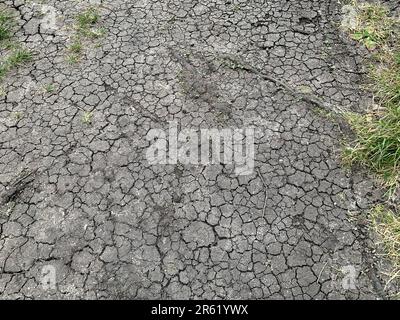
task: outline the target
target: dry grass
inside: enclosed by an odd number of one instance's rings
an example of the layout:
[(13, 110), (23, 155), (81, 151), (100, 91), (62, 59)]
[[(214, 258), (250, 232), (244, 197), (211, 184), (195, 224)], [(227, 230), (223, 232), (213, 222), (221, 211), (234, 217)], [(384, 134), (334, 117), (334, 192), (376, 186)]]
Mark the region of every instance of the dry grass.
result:
[(370, 217), (372, 226), (374, 230), (379, 236), (381, 243), (385, 250), (385, 255), (389, 258), (392, 263), (393, 269), (391, 270), (389, 282), (400, 279), (400, 218), (398, 214), (382, 205), (378, 205), (372, 212)]

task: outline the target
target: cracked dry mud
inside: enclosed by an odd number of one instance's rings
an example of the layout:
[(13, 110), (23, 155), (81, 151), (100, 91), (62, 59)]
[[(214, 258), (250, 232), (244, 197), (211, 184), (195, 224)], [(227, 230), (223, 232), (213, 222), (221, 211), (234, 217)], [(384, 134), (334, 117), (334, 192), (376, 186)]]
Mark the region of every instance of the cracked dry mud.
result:
[[(345, 171), (340, 161), (341, 128), (338, 123), (315, 112), (316, 105), (301, 98), (301, 93), (312, 92), (328, 104), (347, 110), (361, 110), (365, 105), (365, 96), (359, 88), (363, 76), (360, 53), (339, 29), (341, 7), (335, 0), (293, 1), (278, 0), (226, 1), (140, 1), (99, 1), (100, 24), (106, 32), (102, 38), (85, 42), (85, 52), (77, 65), (68, 64), (65, 58), (75, 16), (88, 6), (85, 1), (47, 1), (57, 9), (59, 28), (53, 31), (42, 30), (37, 7), (19, 0), (5, 2), (18, 17), (17, 39), (36, 52), (33, 62), (8, 75), (3, 84), (7, 94), (0, 98), (0, 298), (169, 299), (368, 299), (386, 298), (385, 284), (379, 272), (382, 263), (374, 254), (374, 245), (366, 229), (363, 214), (383, 196), (373, 182), (361, 173)], [(241, 128), (252, 126), (257, 128), (255, 170), (251, 176), (236, 176), (232, 165), (149, 165), (144, 154), (150, 144), (145, 135), (152, 128), (168, 128), (168, 121), (177, 121), (182, 128)], [(227, 63), (226, 57), (233, 57), (289, 85), (300, 94), (292, 93), (255, 73)], [(55, 267), (57, 288), (45, 290), (41, 278), (47, 266)], [(357, 275), (354, 288), (346, 289), (343, 269), (349, 266), (355, 268)], [(81, 119), (89, 111), (93, 115), (89, 124)], [(50, 83), (55, 91), (45, 92), (42, 88)]]

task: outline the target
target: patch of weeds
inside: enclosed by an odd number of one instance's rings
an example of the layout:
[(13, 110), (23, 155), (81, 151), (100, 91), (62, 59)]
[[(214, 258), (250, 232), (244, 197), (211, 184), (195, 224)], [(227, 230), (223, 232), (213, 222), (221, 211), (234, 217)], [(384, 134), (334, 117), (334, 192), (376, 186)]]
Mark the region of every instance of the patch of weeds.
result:
[(103, 37), (105, 34), (106, 33), (104, 28), (93, 28), (95, 29), (91, 29), (87, 35), (87, 36), (95, 39)]
[(67, 62), (70, 64), (75, 64), (79, 63), (80, 59), (80, 56), (76, 54), (71, 54), (67, 56)]
[(80, 54), (82, 52), (83, 48), (82, 42), (79, 40), (77, 40), (73, 42), (69, 48), (69, 51), (74, 54)]
[(399, 106), (400, 102), (400, 64), (396, 62), (397, 56), (400, 56), (400, 50), (396, 51), (398, 52), (391, 53), (384, 56), (377, 56), (382, 62), (375, 65), (371, 66), (370, 71), (371, 78), (373, 82), (372, 88), (375, 92), (377, 96), (381, 99), (382, 103), (386, 104), (391, 107)]
[(20, 46), (18, 43), (12, 41), (12, 39), (9, 39), (2, 42), (0, 42), (1, 45), (0, 48), (2, 48), (6, 50), (15, 50), (21, 47)]
[[(374, 41), (375, 53), (369, 70), (370, 88), (376, 98), (377, 109), (362, 115), (353, 113), (346, 114), (345, 116), (356, 134), (356, 140), (345, 148), (344, 155), (344, 160), (350, 164), (358, 163), (369, 169), (380, 177), (391, 193), (397, 189), (400, 179), (400, 66), (399, 62), (400, 50), (398, 31), (400, 27), (400, 20), (388, 16), (388, 10), (380, 5), (372, 4), (362, 4), (359, 9), (358, 24), (368, 29), (375, 35), (369, 40)], [(369, 45), (364, 37), (362, 42), (368, 47)]]
[(32, 60), (32, 52), (26, 49), (17, 48), (17, 49), (12, 50), (10, 54), (6, 57), (4, 61), (0, 62), (0, 80), (10, 71), (23, 64), (28, 62)]
[(104, 35), (104, 29), (100, 28), (94, 28), (94, 27), (97, 23), (99, 21), (100, 17), (99, 13), (93, 8), (89, 8), (84, 12), (80, 14), (76, 17), (78, 33), (86, 37), (94, 38), (98, 38)]
[(44, 86), (44, 88), (45, 92), (50, 93), (54, 92), (55, 90), (55, 89), (54, 85), (50, 84), (48, 84)]
[(400, 175), (400, 109), (398, 105), (397, 112), (394, 107), (393, 110), (385, 110), (381, 116), (371, 113), (364, 115), (349, 113), (345, 115), (348, 121), (356, 134), (356, 143), (344, 149), (344, 160), (351, 164), (358, 163), (369, 169), (380, 177), (388, 188), (392, 191), (397, 187)]
[(81, 55), (83, 51), (83, 45), (80, 39), (75, 39), (75, 40), (70, 46), (68, 49), (69, 53), (70, 53), (67, 57), (67, 59), (68, 63), (73, 64), (79, 63)]
[(73, 42), (68, 48), (69, 53), (67, 57), (67, 62), (71, 64), (75, 64), (79, 62), (81, 58), (81, 56), (85, 49), (84, 44), (89, 39), (96, 39), (102, 37), (105, 33), (104, 28), (97, 28), (96, 26), (99, 20), (100, 20), (100, 16), (96, 9), (90, 8), (84, 12), (80, 14), (75, 17), (75, 27), (76, 33), (73, 37)]
[(23, 116), (23, 112), (19, 111), (15, 111), (17, 112), (13, 112), (11, 115), (13, 119), (14, 118), (16, 120), (20, 120)]
[(89, 8), (84, 12), (78, 15), (76, 19), (78, 24), (78, 28), (83, 29), (88, 28), (88, 27), (97, 23), (100, 17), (97, 11), (93, 8)]
[(85, 124), (91, 124), (93, 119), (93, 112), (89, 112), (88, 111), (84, 112), (84, 113), (82, 117), (82, 122)]
[(32, 52), (26, 49), (17, 49), (12, 52), (7, 59), (7, 61), (11, 68), (18, 66), (24, 63), (28, 62), (32, 60)]
[(379, 4), (375, 4), (367, 3), (359, 4), (355, 2), (356, 8), (358, 12), (356, 27), (352, 31), (352, 38), (364, 44), (369, 50), (373, 50), (380, 46), (384, 45), (393, 34), (394, 30), (392, 26), (396, 23), (394, 18), (389, 17), (389, 10), (385, 7)]
[(13, 19), (11, 15), (5, 11), (1, 9), (0, 14), (0, 42), (7, 40), (11, 38), (11, 34), (13, 23)]
[(389, 282), (400, 278), (400, 218), (398, 214), (394, 211), (389, 209), (382, 205), (379, 205), (372, 210), (370, 218), (372, 227), (379, 236), (383, 246), (385, 250), (385, 254), (390, 260), (392, 262), (393, 268), (389, 276), (390, 276)]
[(0, 63), (0, 81), (12, 70), (23, 64), (32, 60), (32, 54), (29, 50), (21, 48), (18, 44), (13, 42), (11, 39), (13, 35), (12, 30), (15, 23), (12, 15), (4, 9), (0, 9), (0, 43), (2, 48), (6, 48), (8, 53)]
[(5, 62), (0, 62), (0, 80), (4, 78), (8, 71), (8, 70), (7, 66)]
[(394, 60), (397, 66), (400, 67), (400, 52), (396, 52), (394, 55)]
[[(398, 36), (400, 29), (400, 18), (389, 17), (389, 11), (380, 4), (358, 4), (357, 28), (351, 36), (375, 52), (374, 53), (369, 70), (370, 88), (375, 98), (376, 107), (365, 114), (348, 113), (344, 115), (355, 132), (355, 141), (347, 145), (344, 151), (344, 160), (351, 164), (357, 163), (367, 168), (381, 179), (388, 190), (390, 196), (394, 195), (398, 189), (400, 178), (400, 40)], [(393, 266), (389, 282), (400, 278), (400, 218), (397, 212), (380, 205), (373, 210), (370, 215), (371, 225), (381, 240), (386, 254), (391, 261)]]

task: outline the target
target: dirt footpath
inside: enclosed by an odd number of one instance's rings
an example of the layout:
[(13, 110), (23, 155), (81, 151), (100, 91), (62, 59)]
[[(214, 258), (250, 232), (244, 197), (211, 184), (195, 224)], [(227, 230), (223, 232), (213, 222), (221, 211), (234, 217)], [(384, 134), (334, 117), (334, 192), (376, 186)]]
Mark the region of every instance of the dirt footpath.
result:
[[(375, 247), (366, 230), (365, 212), (383, 196), (374, 183), (361, 173), (348, 171), (340, 162), (340, 145), (344, 128), (329, 111), (360, 110), (368, 103), (368, 97), (359, 89), (363, 76), (361, 57), (355, 44), (338, 29), (341, 19), (341, 8), (335, 0), (296, 1), (282, 0), (208, 1), (206, 5), (196, 1), (114, 0), (92, 1), (101, 16), (96, 23), (102, 35), (83, 40), (80, 56), (73, 61), (68, 48), (75, 34), (75, 17), (87, 8), (87, 1), (47, 1), (46, 11), (38, 4), (6, 0), (5, 4), (18, 18), (17, 40), (35, 52), (32, 62), (8, 75), (2, 85), (6, 93), (0, 97), (0, 298), (233, 299), (378, 299), (387, 297), (379, 260), (372, 253)], [(236, 166), (222, 162), (207, 165), (150, 163), (146, 155), (150, 145), (148, 134), (151, 129), (167, 130), (175, 123), (180, 130), (255, 128), (254, 167), (246, 174), (238, 174)], [(55, 25), (50, 24), (54, 13), (56, 17)]]

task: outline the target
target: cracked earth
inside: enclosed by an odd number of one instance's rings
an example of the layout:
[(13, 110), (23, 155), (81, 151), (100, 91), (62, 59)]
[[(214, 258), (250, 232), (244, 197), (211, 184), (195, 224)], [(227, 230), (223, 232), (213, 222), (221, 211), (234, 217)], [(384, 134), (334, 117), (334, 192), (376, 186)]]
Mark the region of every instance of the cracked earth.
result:
[[(380, 271), (382, 262), (375, 254), (375, 244), (367, 230), (363, 213), (382, 198), (382, 191), (362, 172), (346, 170), (340, 162), (340, 146), (345, 126), (325, 114), (330, 105), (347, 110), (362, 110), (369, 100), (359, 87), (363, 80), (362, 51), (340, 31), (341, 5), (334, 0), (200, 1), (110, 0), (90, 2), (100, 11), (99, 25), (106, 31), (101, 38), (85, 43), (85, 52), (79, 63), (72, 65), (65, 60), (66, 48), (71, 39), (74, 17), (88, 7), (89, 1), (46, 1), (57, 10), (57, 30), (42, 30), (39, 6), (26, 1), (4, 0), (4, 4), (16, 15), (18, 24), (17, 39), (35, 52), (33, 61), (8, 75), (3, 84), (6, 93), (0, 99), (0, 299), (69, 298), (106, 299), (386, 299), (388, 294)], [(150, 144), (145, 136), (153, 128), (168, 129), (169, 121), (176, 121), (183, 129), (256, 127), (255, 169), (252, 175), (237, 176), (231, 165), (150, 165), (144, 156)], [(50, 267), (55, 269), (56, 287), (47, 289), (42, 283), (43, 271)], [(351, 288), (345, 285), (348, 267), (355, 269), (355, 281)], [(310, 94), (325, 102), (321, 113), (321, 105), (303, 97)], [(55, 87), (50, 93), (42, 89), (47, 85)], [(91, 121), (81, 121), (89, 113)]]

